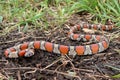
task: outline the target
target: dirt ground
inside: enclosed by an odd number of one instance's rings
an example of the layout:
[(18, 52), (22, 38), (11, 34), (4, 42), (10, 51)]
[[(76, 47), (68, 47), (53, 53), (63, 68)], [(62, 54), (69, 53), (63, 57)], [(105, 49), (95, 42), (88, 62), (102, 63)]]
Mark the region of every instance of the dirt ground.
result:
[[(86, 56), (77, 56), (77, 55), (73, 58), (69, 56), (62, 56), (57, 54), (51, 53), (45, 51), (39, 50), (35, 50), (35, 55), (29, 58), (22, 57), (14, 59), (5, 58), (4, 54), (4, 50), (15, 45), (26, 42), (38, 40), (43, 40), (55, 43), (67, 45), (84, 45), (83, 42), (73, 41), (72, 41), (67, 37), (67, 33), (69, 30), (68, 26), (72, 26), (77, 23), (80, 23), (80, 21), (85, 21), (85, 22), (89, 21), (85, 16), (81, 17), (80, 15), (73, 15), (70, 19), (70, 20), (65, 23), (62, 28), (52, 28), (52, 27), (48, 30), (30, 30), (26, 33), (18, 33), (17, 30), (15, 30), (8, 34), (4, 36), (0, 36), (0, 78), (4, 80), (7, 80), (8, 78), (12, 80), (12, 78), (16, 80), (81, 80), (120, 80), (118, 79), (114, 79), (110, 77), (116, 74), (120, 73), (120, 71), (110, 67), (115, 67), (120, 69), (120, 54), (115, 50), (120, 50), (120, 35), (117, 37), (111, 40), (109, 48), (103, 52), (99, 54), (92, 55)], [(107, 33), (111, 34), (114, 32), (120, 31), (120, 29), (115, 29)]]

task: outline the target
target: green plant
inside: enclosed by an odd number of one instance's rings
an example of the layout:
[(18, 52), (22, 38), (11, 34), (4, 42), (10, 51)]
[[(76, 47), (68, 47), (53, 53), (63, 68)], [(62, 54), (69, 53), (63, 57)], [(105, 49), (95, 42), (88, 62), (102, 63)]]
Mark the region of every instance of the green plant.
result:
[(120, 21), (119, 23), (120, 17), (120, 4), (119, 6), (120, 2), (118, 0), (114, 0), (108, 1), (110, 0), (103, 0), (105, 1), (101, 0), (97, 0), (98, 2), (98, 6), (96, 8), (96, 12), (97, 14), (96, 15), (102, 19), (106, 19), (104, 20), (109, 19), (110, 19), (114, 22), (115, 22), (117, 26), (120, 26)]
[[(114, 70), (120, 71), (120, 69), (109, 65), (104, 65)], [(117, 75), (112, 76), (112, 78), (120, 78), (120, 74), (115, 74)]]
[[(120, 21), (119, 23), (120, 17), (120, 2), (117, 0), (110, 0), (112, 1), (106, 0), (41, 0), (43, 1), (35, 0), (11, 0), (3, 1), (5, 0), (0, 0), (0, 12), (1, 20), (5, 23), (3, 24), (7, 24), (7, 26), (0, 26), (3, 30), (2, 35), (4, 32), (4, 34), (8, 33), (13, 30), (16, 29), (18, 29), (18, 31), (26, 31), (30, 29), (36, 29), (40, 28), (48, 29), (49, 26), (54, 27), (56, 26), (59, 27), (63, 24), (74, 14), (80, 12), (87, 12), (91, 14), (96, 18), (92, 20), (95, 21), (105, 23), (105, 22), (107, 19), (111, 19), (112, 21), (116, 23), (117, 26), (120, 26)], [(21, 26), (24, 26), (22, 29)], [(13, 25), (8, 25), (11, 24)]]

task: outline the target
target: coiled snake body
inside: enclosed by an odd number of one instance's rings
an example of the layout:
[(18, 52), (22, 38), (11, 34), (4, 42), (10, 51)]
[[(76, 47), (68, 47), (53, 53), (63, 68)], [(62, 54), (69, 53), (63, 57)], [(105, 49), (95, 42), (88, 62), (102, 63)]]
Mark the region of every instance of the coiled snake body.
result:
[(88, 34), (84, 35), (80, 34), (75, 34), (73, 33), (77, 30), (80, 30), (84, 28), (92, 29), (101, 30), (112, 30), (114, 26), (112, 25), (102, 25), (90, 24), (86, 23), (82, 23), (80, 24), (75, 26), (69, 29), (71, 30), (68, 33), (68, 35), (71, 39), (80, 41), (82, 39), (84, 41), (88, 41), (93, 40), (99, 42), (97, 43), (88, 45), (80, 46), (82, 45), (76, 46), (69, 46), (56, 44), (44, 41), (36, 41), (20, 44), (16, 46), (8, 48), (9, 49), (6, 49), (4, 53), (6, 57), (11, 58), (15, 58), (24, 56), (25, 57), (29, 57), (33, 55), (34, 55), (34, 51), (33, 53), (31, 49), (37, 49), (46, 50), (46, 51), (60, 54), (65, 55), (65, 54), (72, 55), (84, 55), (95, 54), (101, 52), (105, 50), (109, 47), (109, 39), (107, 37), (99, 35), (94, 35)]

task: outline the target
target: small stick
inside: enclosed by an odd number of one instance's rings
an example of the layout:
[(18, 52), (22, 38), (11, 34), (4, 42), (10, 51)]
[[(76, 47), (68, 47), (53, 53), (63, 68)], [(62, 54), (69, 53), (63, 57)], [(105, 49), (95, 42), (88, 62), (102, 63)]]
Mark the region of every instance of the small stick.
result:
[(78, 76), (72, 75), (71, 75), (67, 73), (61, 72), (58, 71), (45, 69), (44, 71), (46, 71), (56, 73), (68, 76), (78, 78), (80, 80), (82, 79)]
[(61, 60), (63, 58), (59, 58), (61, 59), (56, 60), (49, 65), (42, 69), (43, 70), (44, 70), (50, 67), (54, 64)]
[(17, 71), (17, 74), (18, 80), (22, 80), (20, 75), (20, 71)]

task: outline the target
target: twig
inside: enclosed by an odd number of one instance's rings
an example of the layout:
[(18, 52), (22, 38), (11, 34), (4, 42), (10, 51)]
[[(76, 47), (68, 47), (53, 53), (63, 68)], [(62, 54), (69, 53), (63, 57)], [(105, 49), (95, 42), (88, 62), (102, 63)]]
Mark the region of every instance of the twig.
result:
[(2, 72), (6, 74), (5, 75), (7, 79), (8, 80), (10, 78), (8, 74), (8, 73), (5, 72), (3, 68), (2, 71)]
[(39, 68), (35, 68), (33, 71), (29, 71), (24, 73), (24, 77), (27, 78), (27, 74), (30, 74), (31, 72), (31, 74), (36, 72), (38, 69)]
[(0, 60), (0, 63), (8, 64), (8, 60)]
[(63, 55), (61, 60), (63, 64), (59, 65), (55, 70), (56, 71), (62, 66), (66, 65), (69, 61), (70, 63), (70, 60), (66, 60), (65, 58), (67, 57)]
[(103, 75), (104, 75), (102, 70), (95, 64), (96, 69)]
[(85, 73), (88, 77), (93, 78), (94, 80), (98, 80), (94, 77), (95, 76), (87, 73), (86, 73)]
[(10, 43), (18, 41), (21, 41), (30, 37), (31, 36), (26, 36), (28, 37), (25, 37), (18, 39), (13, 40), (5, 42), (0, 42), (0, 44)]
[(74, 69), (76, 70), (86, 72), (93, 73), (93, 70), (82, 69), (76, 68)]
[(61, 72), (58, 71), (45, 69), (44, 71), (52, 72), (55, 73), (64, 75), (77, 78), (80, 80), (82, 79), (78, 76), (72, 75), (71, 75), (67, 73)]
[(86, 73), (85, 72), (86, 75), (95, 79), (96, 80), (96, 78), (94, 77), (102, 78), (106, 77), (104, 78), (110, 78), (110, 77), (105, 75), (103, 76), (98, 75), (94, 75)]
[(49, 65), (42, 69), (43, 70), (44, 70), (50, 67), (54, 64), (61, 60), (62, 58), (59, 59), (53, 62)]
[(76, 72), (75, 69), (75, 67), (73, 63), (72, 64), (72, 60), (69, 56), (68, 58), (68, 55), (65, 56), (69, 59), (70, 64), (71, 64), (74, 71), (75, 72)]
[(112, 33), (110, 37), (110, 40), (114, 40), (112, 39), (119, 37), (120, 33), (119, 34), (120, 30), (117, 31)]
[(17, 71), (17, 74), (18, 80), (22, 80), (20, 75), (20, 71)]
[(0, 74), (0, 80), (8, 80), (8, 78), (4, 75), (1, 73)]
[(9, 70), (30, 70), (31, 69), (32, 70), (37, 68), (33, 67), (35, 68), (27, 67), (18, 67), (16, 68), (4, 68), (2, 69)]
[(120, 50), (118, 49), (113, 49), (116, 51), (120, 54)]

